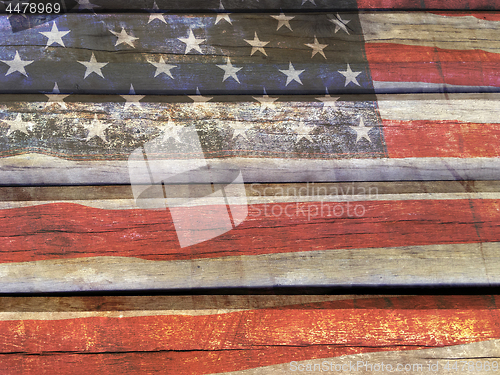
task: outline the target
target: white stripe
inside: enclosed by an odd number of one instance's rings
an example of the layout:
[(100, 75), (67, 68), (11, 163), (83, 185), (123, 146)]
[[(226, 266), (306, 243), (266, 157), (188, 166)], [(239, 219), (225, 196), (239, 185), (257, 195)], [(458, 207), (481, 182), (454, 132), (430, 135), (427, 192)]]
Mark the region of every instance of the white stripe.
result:
[(436, 47), (444, 49), (465, 50), (477, 49), (495, 53), (500, 53), (500, 22), (483, 20), (472, 16), (456, 17), (449, 17), (423, 12), (363, 12), (359, 15), (363, 31), (363, 36), (366, 42), (392, 43), (410, 45)]
[(312, 286), (331, 286), (435, 285), (462, 285), (491, 286), (500, 284), (500, 242), (485, 243), (449, 244), (387, 248), (344, 249), (271, 254), (172, 261), (151, 261), (126, 257), (99, 257), (59, 260), (50, 260), (0, 264), (0, 290), (5, 293), (90, 291), (95, 290), (138, 290), (243, 287)]
[(378, 105), (382, 119), (404, 120), (408, 121), (413, 120), (453, 120), (459, 122), (482, 123), (499, 123), (500, 115), (500, 93), (474, 94), (457, 94), (453, 93), (447, 94), (395, 94), (377, 95)]
[[(273, 182), (278, 183), (297, 182), (383, 181), (457, 180), (500, 180), (500, 158), (459, 158), (349, 159), (320, 160), (314, 159), (254, 158), (237, 157), (224, 159), (211, 159), (210, 164), (215, 167), (229, 163), (242, 170), (244, 183), (261, 182)], [(126, 161), (111, 161), (77, 162), (36, 154), (26, 154), (0, 159), (0, 182), (5, 185), (60, 185), (130, 184), (129, 174)], [(482, 114), (482, 118), (468, 114), (467, 110), (474, 106), (474, 102), (466, 102), (468, 108), (460, 109), (457, 102), (438, 105), (441, 111), (431, 109), (436, 101), (416, 100), (411, 95), (401, 101), (390, 95), (380, 95), (383, 99), (379, 104), (384, 115), (394, 119), (408, 119), (408, 110), (416, 107), (415, 116), (424, 119), (436, 116), (459, 118), (449, 115), (449, 111), (459, 115), (461, 111), (465, 119), (487, 122), (492, 121), (496, 113), (500, 116), (500, 104), (494, 112)], [(172, 183), (195, 183), (184, 179), (178, 179), (174, 173), (164, 176)], [(493, 100), (490, 104), (481, 106), (486, 111), (493, 110), (495, 105)], [(22, 165), (34, 160), (33, 166)], [(214, 173), (214, 183), (220, 182)]]

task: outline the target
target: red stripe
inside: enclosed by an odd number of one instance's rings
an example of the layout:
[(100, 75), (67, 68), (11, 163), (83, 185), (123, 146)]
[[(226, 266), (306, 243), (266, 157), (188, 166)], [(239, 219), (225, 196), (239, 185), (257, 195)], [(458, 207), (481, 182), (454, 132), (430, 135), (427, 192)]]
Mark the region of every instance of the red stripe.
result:
[[(259, 347), (247, 350), (172, 352), (174, 351), (152, 352), (122, 353), (84, 354), (62, 354), (58, 353), (41, 355), (14, 354), (0, 355), (0, 373), (11, 375), (55, 375), (105, 374), (109, 375), (140, 374), (197, 375), (243, 370), (290, 362), (342, 356), (369, 352), (373, 352), (373, 348), (349, 348), (334, 346), (314, 346), (310, 347)], [(423, 347), (403, 347), (396, 347), (396, 350), (412, 350), (427, 349)], [(378, 348), (379, 352), (395, 350), (394, 348)], [(342, 360), (334, 362), (342, 364)]]
[(486, 86), (500, 86), (500, 54), (492, 53), (479, 50), (450, 50), (431, 47), (405, 45), (389, 43), (367, 43), (365, 47), (373, 81), (445, 83), (455, 85)]
[[(293, 306), (205, 316), (157, 316), (125, 318), (111, 318), (101, 317), (46, 321), (40, 320), (0, 321), (0, 352), (5, 353), (45, 353), (45, 356), (31, 355), (34, 360), (32, 369), (57, 362), (57, 352), (78, 353), (110, 353), (105, 355), (90, 357), (87, 369), (117, 365), (121, 355), (131, 362), (122, 366), (154, 368), (169, 370), (175, 369), (179, 374), (201, 374), (236, 370), (309, 359), (333, 357), (348, 354), (394, 350), (407, 350), (456, 345), (500, 338), (499, 313), (494, 296), (427, 296), (419, 297), (377, 298), (366, 300), (329, 302), (304, 306)], [(152, 357), (157, 360), (163, 357), (162, 368), (151, 364)], [(62, 373), (72, 373), (70, 366), (62, 366)], [(146, 352), (165, 351), (164, 357)], [(140, 352), (136, 354), (120, 354), (120, 352)], [(178, 353), (172, 351), (187, 351)]]
[(473, 9), (496, 10), (500, 9), (500, 0), (469, 0), (465, 1), (461, 0), (450, 0), (446, 1), (440, 0), (358, 0), (357, 3), (359, 9), (449, 9), (458, 10), (465, 9), (463, 10)]
[[(128, 210), (105, 210), (64, 203), (42, 205), (0, 211), (0, 236), (1, 262), (17, 262), (50, 259), (102, 256), (127, 256), (153, 260), (169, 260), (217, 257), (348, 248), (390, 247), (454, 243), (470, 243), (488, 241), (500, 241), (500, 228), (493, 224), (500, 221), (500, 211), (492, 210), (483, 213), (481, 227), (488, 228), (487, 233), (478, 228), (475, 207), (498, 207), (498, 200), (478, 200), (472, 208), (469, 200), (409, 200), (405, 201), (376, 201), (345, 203), (324, 203), (321, 213), (321, 203), (286, 203), (249, 206), (249, 217), (236, 228), (214, 239), (183, 249), (179, 248), (169, 211)], [(195, 207), (195, 213), (199, 214), (199, 208)]]
[(454, 157), (463, 158), (486, 157), (500, 157), (500, 148), (496, 145), (500, 144), (500, 124), (486, 124), (464, 123), (457, 121), (443, 121), (429, 120), (407, 121), (391, 120), (383, 119), (383, 126), (387, 148), (390, 157), (395, 158), (422, 157)]

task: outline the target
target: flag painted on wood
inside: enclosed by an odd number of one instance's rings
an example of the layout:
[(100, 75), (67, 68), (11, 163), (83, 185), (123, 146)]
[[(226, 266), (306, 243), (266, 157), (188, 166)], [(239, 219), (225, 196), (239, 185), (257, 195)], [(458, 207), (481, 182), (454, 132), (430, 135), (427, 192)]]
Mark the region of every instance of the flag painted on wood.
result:
[[(497, 296), (388, 296), (384, 297), (348, 296), (292, 296), (298, 301), (291, 306), (287, 296), (255, 308), (250, 304), (206, 304), (180, 303), (159, 307), (147, 297), (137, 299), (136, 306), (127, 306), (126, 301), (107, 301), (105, 297), (94, 301), (88, 298), (71, 302), (65, 299), (66, 306), (59, 306), (63, 301), (48, 306), (40, 299), (35, 310), (25, 305), (20, 312), (13, 306), (0, 313), (0, 324), (3, 333), (1, 370), (13, 374), (50, 373), (56, 366), (60, 374), (78, 373), (83, 366), (87, 371), (110, 373), (137, 372), (169, 374), (273, 374), (288, 373), (311, 367), (310, 373), (335, 372), (335, 366), (347, 368), (362, 364), (357, 370), (369, 373), (389, 373), (393, 371), (370, 371), (370, 366), (385, 364), (404, 369), (407, 374), (417, 374), (437, 365), (440, 373), (452, 373), (454, 365), (463, 366), (463, 360), (476, 372), (480, 368), (498, 369), (498, 353), (500, 338)], [(220, 296), (210, 296), (211, 301), (222, 302)], [(314, 366), (328, 366), (328, 371)], [(245, 296), (251, 302), (255, 296)]]
[[(476, 14), (396, 13), (325, 13), (284, 14), (278, 12), (198, 15), (152, 14), (128, 14), (104, 15), (70, 14), (26, 30), (13, 32), (6, 16), (0, 20), (3, 35), (0, 77), (3, 95), (0, 108), (1, 183), (25, 185), (130, 184), (127, 163), (128, 155), (161, 136), (169, 146), (164, 158), (176, 160), (186, 156), (184, 127), (196, 125), (205, 158), (213, 162), (229, 160), (241, 168), (246, 182), (434, 180), (498, 179), (499, 92), (470, 94), (441, 92), (450, 88), (485, 87), (494, 92), (499, 83), (485, 73), (495, 69), (496, 47), (496, 13), (488, 13), (486, 20)], [(92, 288), (149, 288), (251, 285), (336, 285), (347, 278), (356, 285), (430, 283), (499, 283), (499, 273), (489, 265), (498, 262), (498, 195), (476, 195), (466, 183), (459, 194), (427, 194), (385, 197), (357, 197), (355, 202), (337, 201), (338, 193), (324, 201), (313, 197), (307, 201), (298, 195), (285, 199), (261, 196), (249, 205), (249, 217), (234, 230), (181, 251), (169, 211), (140, 210), (130, 196), (111, 200), (49, 199), (42, 201), (27, 199), (24, 193), (2, 203), (2, 279), (9, 291)], [(383, 93), (385, 83), (402, 92), (432, 89), (433, 95)], [(480, 65), (481, 69), (462, 69), (461, 55)], [(352, 251), (372, 255), (368, 273), (365, 258), (353, 259)], [(64, 258), (65, 273), (55, 274), (49, 271)], [(420, 25), (433, 26), (418, 38), (411, 33)], [(439, 74), (423, 67), (442, 67)], [(458, 34), (456, 44), (449, 43), (452, 34)], [(222, 263), (232, 271), (220, 274)], [(400, 70), (397, 76), (390, 73), (393, 66)], [(413, 253), (426, 254), (418, 261)], [(129, 274), (119, 273), (127, 265)], [(34, 277), (25, 281), (26, 271)], [(143, 273), (154, 268), (149, 278)]]
[[(223, 234), (215, 234), (205, 241), (182, 249), (170, 210), (134, 209), (135, 199), (77, 200), (70, 203), (51, 201), (3, 201), (1, 213), (1, 258), (2, 290), (13, 292), (40, 290), (62, 291), (104, 289), (184, 289), (204, 287), (249, 287), (335, 285), (484, 285), (499, 284), (500, 278), (497, 265), (500, 259), (499, 204), (498, 194), (476, 194), (465, 191), (461, 193), (438, 194), (420, 193), (407, 195), (401, 192), (387, 196), (353, 197), (358, 200), (338, 201), (338, 196), (312, 202), (305, 197), (290, 197), (282, 203), (275, 202), (280, 197), (258, 197), (246, 207), (249, 215), (237, 227)], [(198, 223), (206, 222), (215, 207), (209, 200), (205, 206), (182, 207), (182, 214), (193, 232), (209, 230)], [(217, 218), (213, 218), (214, 232), (218, 229)]]
[[(4, 133), (0, 150), (3, 158), (33, 152), (74, 160), (125, 160), (132, 151), (157, 136), (170, 116), (180, 127), (196, 121), (207, 157), (297, 158), (305, 159), (440, 157), (466, 158), (499, 156), (494, 140), (498, 137), (497, 94), (416, 96), (374, 96), (375, 91), (381, 94), (417, 92), (497, 92), (499, 85), (494, 74), (497, 70), (497, 13), (371, 13), (302, 14), (226, 13), (198, 16), (163, 14), (135, 14), (103, 15), (69, 14), (27, 30), (13, 32), (6, 16), (2, 22), (3, 41), (0, 78), (5, 95), (0, 115)], [(81, 104), (90, 100), (106, 102), (97, 106)], [(110, 94), (99, 99), (79, 94)]]

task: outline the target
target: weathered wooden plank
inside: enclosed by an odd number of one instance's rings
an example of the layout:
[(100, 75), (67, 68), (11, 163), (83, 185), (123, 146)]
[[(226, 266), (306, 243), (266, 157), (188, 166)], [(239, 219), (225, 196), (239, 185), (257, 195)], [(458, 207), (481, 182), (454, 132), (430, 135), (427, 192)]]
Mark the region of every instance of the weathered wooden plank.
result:
[[(64, 203), (59, 203), (2, 210), (2, 262), (6, 263), (102, 256), (134, 257), (149, 260), (184, 260), (230, 256), (257, 255), (308, 251), (392, 247), (491, 242), (500, 241), (500, 234), (496, 224), (499, 219), (498, 200), (428, 200), (335, 202), (275, 203), (231, 207), (247, 211), (241, 224), (219, 236), (217, 232), (220, 216), (213, 212), (214, 206), (226, 208), (223, 204), (207, 206), (177, 205), (166, 209), (105, 210)], [(193, 239), (198, 230), (210, 233), (209, 239), (183, 250), (183, 244), (178, 242), (179, 233), (192, 232)], [(180, 214), (193, 225), (180, 229), (174, 215)], [(215, 228), (206, 227), (203, 222), (213, 216)]]
[[(322, 160), (278, 158), (256, 158), (234, 157), (227, 160), (210, 160), (210, 164), (216, 168), (226, 166), (228, 161), (240, 169), (246, 182), (272, 183), (289, 182), (367, 181), (384, 181), (405, 180), (409, 181), (458, 180), (500, 180), (498, 158), (438, 158), (352, 159)], [(30, 153), (1, 160), (2, 172), (2, 184), (7, 185), (16, 185), (31, 186), (59, 184), (63, 185), (112, 184), (131, 184), (127, 162), (117, 161), (90, 162), (74, 161)], [(196, 180), (190, 181), (173, 171), (162, 176), (172, 183), (196, 183)], [(217, 173), (212, 173), (214, 184), (225, 180)]]
[[(472, 366), (489, 360), (490, 372), (498, 363), (498, 346), (499, 340), (497, 296), (202, 296), (180, 297), (105, 297), (0, 298), (0, 324), (3, 336), (1, 369), (10, 373), (43, 373), (53, 371), (56, 365), (60, 374), (75, 373), (75, 361), (88, 370), (114, 374), (121, 371), (190, 374), (234, 373), (239, 374), (258, 374), (289, 373), (299, 366), (307, 366), (325, 362), (340, 366), (361, 361), (365, 364), (414, 365), (406, 373), (418, 373), (420, 365), (428, 369), (437, 365), (440, 373), (451, 373), (444, 368), (448, 361), (470, 361)], [(363, 373), (374, 373), (368, 369), (357, 368)]]
[[(500, 199), (500, 181), (393, 181), (388, 182), (316, 183), (284, 183), (276, 184), (260, 183), (244, 184), (243, 189), (228, 192), (228, 196), (235, 197), (245, 196), (248, 204), (280, 203), (285, 202), (338, 202), (389, 201), (443, 199)], [(139, 208), (130, 185), (94, 185), (92, 186), (42, 186), (32, 187), (20, 186), (0, 187), (0, 209), (19, 207), (59, 202), (72, 203), (99, 208), (113, 208), (112, 204), (116, 203), (115, 209), (130, 209)], [(205, 186), (201, 184), (190, 184), (188, 185), (172, 185), (168, 199), (178, 199), (199, 196), (198, 190)], [(198, 205), (214, 204), (214, 198), (207, 197), (198, 201)], [(143, 199), (156, 198), (154, 194), (146, 195)]]
[[(283, 97), (275, 101), (275, 108), (268, 108), (255, 99), (242, 98), (236, 102), (215, 101), (198, 107), (189, 97), (187, 103), (165, 102), (171, 98), (167, 96), (152, 97), (155, 101), (146, 100), (133, 108), (118, 102), (100, 102), (107, 97), (89, 97), (90, 102), (69, 100), (61, 103), (19, 102), (20, 98), (4, 96), (0, 105), (1, 123), (5, 136), (0, 139), (2, 153), (0, 177), (1, 184), (38, 185), (131, 184), (131, 167), (141, 160), (129, 161), (131, 153), (152, 142), (156, 148), (155, 157), (158, 162), (170, 163), (173, 169), (163, 168), (162, 178), (173, 183), (196, 182), (196, 175), (184, 176), (180, 174), (203, 162), (214, 166), (214, 182), (222, 178), (219, 171), (227, 162), (241, 170), (244, 182), (279, 182), (425, 180), (500, 180), (498, 164), (499, 149), (495, 146), (499, 137), (498, 110), (499, 94), (441, 94), (379, 95), (377, 103), (368, 97), (358, 96), (337, 100), (334, 107), (329, 107), (320, 101), (325, 97)], [(193, 151), (187, 132), (194, 124), (203, 154), (191, 154), (192, 161), (185, 156)], [(150, 181), (147, 169), (136, 168), (133, 172), (139, 180)], [(364, 133), (360, 122), (380, 122)]]
[(464, 285), (489, 286), (500, 284), (500, 236), (498, 230), (499, 185), (497, 181), (442, 181), (438, 182), (415, 182), (268, 184), (247, 184), (238, 197), (247, 214), (237, 227), (224, 234), (217, 233), (205, 242), (182, 248), (171, 214), (180, 210), (188, 221), (203, 229), (201, 217), (211, 217), (214, 224), (217, 220), (210, 211), (222, 202), (214, 198), (199, 199), (194, 206), (188, 199), (198, 191), (199, 185), (170, 186), (174, 195), (167, 198), (168, 208), (149, 210), (132, 197), (131, 186), (5, 187), (0, 189), (1, 291), (8, 292), (169, 289), (237, 287), (313, 286)]
[[(0, 80), (3, 93), (28, 93), (51, 92), (56, 81), (61, 94), (128, 94), (132, 84), (137, 94), (145, 95), (174, 94), (195, 94), (197, 88), (208, 94), (241, 94), (260, 95), (265, 87), (269, 93), (294, 94), (323, 94), (326, 87), (344, 94), (373, 92), (370, 77), (363, 50), (364, 43), (357, 12), (343, 14), (348, 28), (336, 18), (335, 14), (317, 13), (296, 13), (291, 21), (284, 22), (279, 14), (257, 13), (238, 13), (231, 16), (231, 23), (218, 21), (216, 13), (194, 14), (165, 14), (161, 20), (151, 21), (148, 13), (113, 13), (109, 14), (65, 14), (52, 23), (14, 32), (6, 18), (0, 18), (0, 33), (3, 38), (0, 53)], [(349, 71), (348, 64), (360, 72), (356, 77), (356, 83), (345, 84), (346, 77), (337, 71)], [(316, 53), (315, 36), (331, 49)], [(27, 63), (18, 70), (7, 63), (19, 58)], [(340, 23), (345, 30), (341, 34), (335, 31), (338, 26), (335, 22)]]
[(241, 256), (229, 256), (217, 258), (170, 261), (151, 261), (128, 257), (99, 257), (0, 264), (0, 272), (2, 276), (1, 289), (3, 293), (33, 293), (99, 291), (114, 291), (177, 290), (217, 288), (337, 287), (455, 287), (466, 286), (485, 287), (498, 286), (500, 282), (500, 247), (498, 243), (477, 243), (444, 245), (410, 246), (386, 248), (343, 249)]
[[(169, 374), (173, 371), (177, 374), (184, 375), (217, 373), (227, 375), (262, 375), (287, 374), (300, 369), (311, 374), (325, 373), (336, 366), (341, 372), (343, 365), (345, 370), (352, 369), (360, 374), (366, 375), (376, 373), (389, 375), (397, 369), (403, 371), (406, 365), (405, 374), (414, 375), (425, 373), (424, 371), (438, 369), (440, 374), (451, 375), (463, 368), (480, 375), (490, 375), (498, 363), (498, 340), (491, 340), (486, 342), (458, 345), (448, 348), (402, 350), (395, 352), (370, 353), (353, 355), (345, 354), (331, 346), (324, 347), (323, 351), (326, 355), (338, 352), (339, 357), (324, 357), (320, 359), (302, 360), (276, 365), (267, 365), (270, 361), (253, 358), (243, 351), (234, 350), (225, 352), (204, 350), (199, 352), (149, 352), (129, 353), (75, 354), (54, 353), (49, 355), (26, 356), (22, 354), (8, 355), (3, 361), (4, 367), (12, 374), (48, 374), (56, 369), (61, 374), (76, 374), (84, 367), (88, 372), (116, 374), (130, 373), (139, 370), (146, 373)], [(265, 357), (272, 355), (287, 357), (282, 353), (287, 351), (261, 347), (251, 351)], [(301, 353), (317, 353), (321, 350), (316, 348), (312, 350), (303, 347), (288, 350), (288, 358), (302, 358)], [(221, 362), (225, 363), (229, 371), (220, 373)], [(235, 368), (255, 366), (247, 370), (231, 370)], [(316, 372), (314, 366), (327, 366), (315, 368), (323, 369)], [(479, 370), (485, 365), (490, 370)], [(235, 363), (243, 364), (248, 366), (236, 366)], [(383, 362), (385, 371), (380, 370)], [(482, 359), (483, 354), (489, 358)]]
[[(231, 13), (230, 22), (210, 13), (192, 15), (170, 12), (152, 20), (148, 13), (68, 14), (57, 18), (58, 37), (51, 37), (51, 26), (47, 24), (12, 33), (12, 25), (5, 19), (0, 24), (0, 33), (3, 37), (0, 59), (0, 75), (3, 93), (23, 93), (52, 92), (55, 82), (63, 94), (93, 93), (128, 94), (132, 83), (136, 93), (141, 95), (194, 94), (197, 87), (206, 95), (237, 94), (260, 95), (265, 87), (270, 94), (323, 94), (326, 87), (331, 94), (410, 92), (499, 92), (500, 83), (497, 73), (500, 62), (498, 51), (500, 17), (498, 12), (379, 12), (373, 11), (336, 14), (325, 12), (293, 13), (284, 21), (269, 13)], [(19, 69), (8, 63), (17, 58), (27, 62)], [(290, 68), (299, 75), (292, 77)]]
[(167, 296), (163, 295), (117, 296), (110, 295), (96, 296), (75, 296), (13, 297), (1, 296), (0, 301), (0, 320), (14, 320), (26, 317), (38, 320), (58, 320), (62, 318), (74, 318), (85, 315), (90, 316), (113, 316), (121, 314), (132, 316), (163, 315), (205, 315), (245, 310), (297, 306), (329, 301), (349, 301), (353, 303), (359, 299), (366, 299), (401, 297), (396, 295), (299, 295), (259, 295), (250, 294), (246, 295), (175, 295)]

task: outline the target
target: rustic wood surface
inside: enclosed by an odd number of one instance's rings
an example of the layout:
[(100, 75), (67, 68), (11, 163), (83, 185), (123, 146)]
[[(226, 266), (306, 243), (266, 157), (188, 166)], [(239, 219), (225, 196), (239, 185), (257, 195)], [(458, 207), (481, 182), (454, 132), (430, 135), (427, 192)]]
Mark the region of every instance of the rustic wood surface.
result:
[[(474, 368), (474, 373), (485, 374), (495, 373), (491, 366), (498, 365), (500, 340), (498, 296), (487, 295), (473, 296), (379, 296), (375, 295), (299, 296), (230, 296), (42, 297), (0, 298), (0, 323), (2, 334), (0, 370), (10, 374), (51, 373), (56, 366), (59, 374), (76, 374), (82, 371), (108, 373), (210, 374), (215, 373), (246, 374), (284, 374), (314, 365), (345, 366), (344, 373), (348, 373), (350, 364), (356, 366), (359, 360), (368, 365), (410, 365), (405, 374), (417, 374), (427, 371), (448, 374), (457, 373), (452, 368), (454, 364)], [(392, 373), (386, 369), (377, 371), (361, 367), (358, 372), (365, 374)], [(486, 360), (491, 369), (485, 369)]]
[[(127, 373), (259, 375), (326, 372), (374, 374), (470, 373), (488, 375), (497, 373), (500, 360), (499, 296), (481, 294), (483, 288), (500, 286), (500, 116), (499, 1), (375, 0), (198, 1), (136, 1), (82, 0), (65, 2), (75, 13), (59, 16), (0, 16), (1, 51), (9, 55), (0, 65), (0, 118), (0, 293), (40, 293), (44, 296), (0, 296), (0, 374), (36, 374)], [(218, 169), (229, 164), (242, 172), (244, 186), (225, 195), (225, 210), (248, 210), (248, 216), (231, 231), (185, 248), (181, 246), (173, 216), (179, 211), (196, 227), (221, 205), (218, 199), (208, 196), (197, 177), (182, 178), (179, 173), (197, 164), (165, 149), (147, 155), (149, 161), (166, 160), (173, 169), (163, 170), (169, 194), (159, 200), (154, 189), (134, 198), (134, 181), (151, 182), (150, 167), (131, 173), (130, 155), (160, 139), (181, 143), (180, 133), (195, 124), (206, 161), (215, 173), (210, 189), (219, 189), (228, 177)], [(201, 293), (212, 290), (283, 290), (289, 288), (319, 289), (373, 288), (374, 295), (212, 295), (170, 296), (149, 294)], [(379, 295), (382, 288), (473, 287), (477, 295)], [(225, 64), (228, 55), (234, 66), (269, 74), (270, 91), (257, 79), (239, 86), (237, 75), (228, 77), (214, 65)], [(179, 39), (190, 22), (214, 42), (189, 55)], [(283, 57), (302, 69), (321, 73), (298, 82), (278, 73)], [(269, 54), (253, 49), (239, 25), (254, 24)], [(346, 66), (362, 65), (361, 87), (341, 73)], [(84, 65), (92, 56), (108, 64), (103, 75), (88, 72)], [(136, 296), (45, 296), (55, 292), (110, 294), (119, 290)], [(122, 25), (132, 28), (140, 43), (115, 40)], [(14, 53), (36, 62), (12, 73)], [(66, 33), (60, 43), (44, 35), (57, 24)], [(281, 11), (293, 17), (290, 27), (272, 18)], [(154, 68), (163, 61), (176, 65), (172, 75)], [(145, 209), (162, 200), (170, 209)], [(316, 38), (329, 46), (319, 53)], [(199, 197), (194, 204), (184, 204), (192, 196)], [(152, 34), (160, 41), (147, 45)]]

